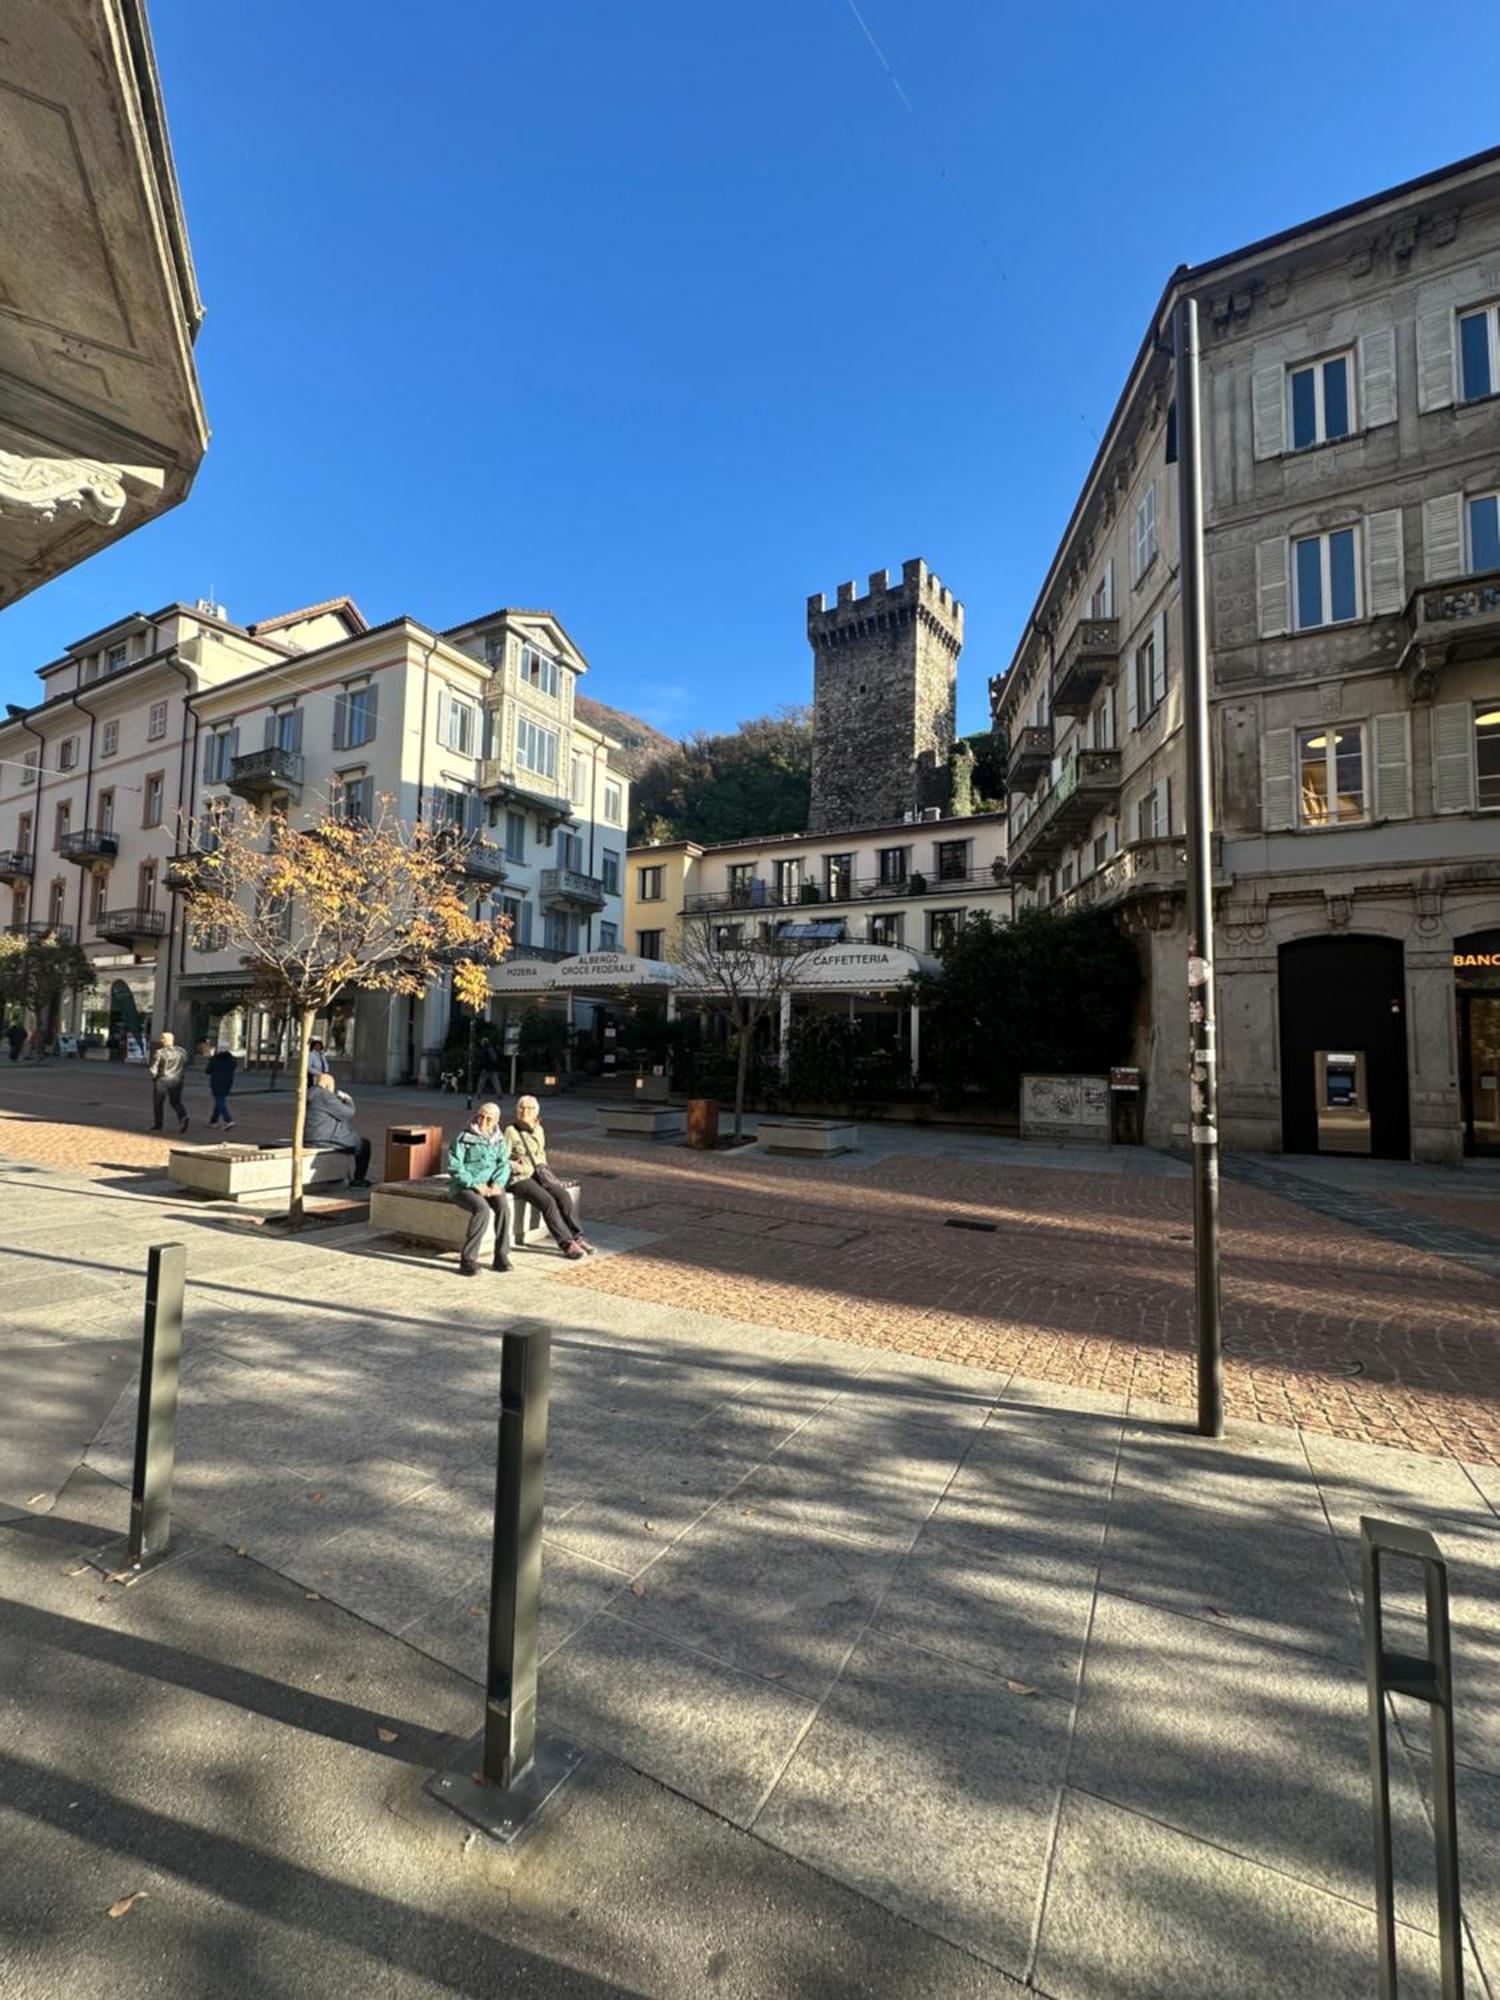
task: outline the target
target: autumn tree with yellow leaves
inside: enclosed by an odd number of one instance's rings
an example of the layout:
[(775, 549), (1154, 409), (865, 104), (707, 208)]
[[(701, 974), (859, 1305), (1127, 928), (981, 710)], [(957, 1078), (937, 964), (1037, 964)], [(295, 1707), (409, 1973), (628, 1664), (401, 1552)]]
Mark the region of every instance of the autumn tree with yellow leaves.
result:
[(289, 1217), (292, 1228), (303, 1222), (304, 1133), (308, 1094), (307, 1051), (315, 1017), (351, 989), (417, 997), (450, 973), (457, 999), (481, 1011), (489, 994), (485, 966), (501, 960), (510, 944), (508, 920), (476, 917), (469, 906), (461, 848), (446, 829), (402, 822), (382, 800), (373, 819), (328, 817), (306, 827), (293, 826), (281, 813), (221, 807), (174, 864), (174, 882), (188, 903), (191, 930), (198, 945), (235, 951), (266, 997), (284, 1004), (297, 1027), (294, 1057), (297, 1073)]

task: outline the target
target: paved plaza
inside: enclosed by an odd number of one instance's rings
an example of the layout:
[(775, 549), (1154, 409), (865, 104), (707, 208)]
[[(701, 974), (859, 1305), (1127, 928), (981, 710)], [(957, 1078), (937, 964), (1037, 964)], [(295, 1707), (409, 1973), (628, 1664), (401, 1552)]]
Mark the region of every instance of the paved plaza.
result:
[[(1000, 1994), (1365, 1996), (1374, 1992), (1371, 1840), (1356, 1559), (1362, 1513), (1428, 1525), (1452, 1564), (1466, 1945), (1474, 1992), (1500, 1994), (1500, 1554), (1489, 1184), (1482, 1177), (1376, 1176), (1249, 1162), (1225, 1187), (1231, 1436), (1209, 1445), (1189, 1431), (1187, 1178), (1160, 1156), (1040, 1153), (972, 1134), (871, 1133), (861, 1156), (817, 1165), (594, 1139), (587, 1105), (547, 1107), (559, 1162), (582, 1175), (595, 1260), (575, 1268), (544, 1249), (467, 1285), (447, 1260), (350, 1226), (286, 1240), (162, 1187), (162, 1142), (118, 1129), (123, 1078), (85, 1067), (0, 1078), (5, 1352), (0, 1424), (3, 1590), (0, 1815), (10, 1867), (0, 1903), (0, 1985), (24, 1993), (109, 1991), (124, 1968), (186, 1993), (228, 1936), (255, 1940), (227, 1992), (468, 1991), (523, 1946), (535, 1992)], [(554, 1336), (542, 1646), (542, 1720), (592, 1751), (577, 1793), (503, 1869), (419, 1806), (421, 1775), (479, 1721), (499, 1331), (546, 1324)], [(122, 1522), (146, 1246), (185, 1241), (190, 1275), (178, 1480), (179, 1560), (131, 1591), (105, 1585), (78, 1555)], [(1425, 1713), (1399, 1706), (1393, 1785), (1405, 1995), (1437, 1993)], [(453, 1101), (369, 1092), (369, 1123), (460, 1114)], [(279, 1136), (287, 1099), (244, 1097), (243, 1134)], [(434, 1931), (431, 1962), (395, 1948), (402, 1913)], [(238, 1885), (270, 1856), (289, 1873), (251, 1896)], [(1396, 1630), (1417, 1644), (1409, 1577), (1401, 1579)], [(103, 1908), (136, 1887), (150, 1899), (115, 1923)], [(319, 1980), (296, 1969), (310, 1937), (328, 1957)]]

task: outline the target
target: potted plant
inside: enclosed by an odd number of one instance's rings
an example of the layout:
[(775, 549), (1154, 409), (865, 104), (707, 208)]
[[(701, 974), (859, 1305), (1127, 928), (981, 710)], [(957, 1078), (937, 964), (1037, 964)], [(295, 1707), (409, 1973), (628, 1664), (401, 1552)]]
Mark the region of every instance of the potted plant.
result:
[(907, 885), (908, 893), (912, 895), (920, 895), (926, 892), (927, 884), (924, 875), (919, 872), (915, 871), (909, 876)]

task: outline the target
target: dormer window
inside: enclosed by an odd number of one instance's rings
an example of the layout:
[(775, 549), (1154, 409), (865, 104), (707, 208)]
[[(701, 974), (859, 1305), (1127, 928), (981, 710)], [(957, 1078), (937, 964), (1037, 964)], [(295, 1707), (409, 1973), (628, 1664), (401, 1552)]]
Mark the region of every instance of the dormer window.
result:
[(519, 674), (521, 684), (554, 699), (559, 692), (560, 678), (557, 662), (530, 645), (522, 645)]

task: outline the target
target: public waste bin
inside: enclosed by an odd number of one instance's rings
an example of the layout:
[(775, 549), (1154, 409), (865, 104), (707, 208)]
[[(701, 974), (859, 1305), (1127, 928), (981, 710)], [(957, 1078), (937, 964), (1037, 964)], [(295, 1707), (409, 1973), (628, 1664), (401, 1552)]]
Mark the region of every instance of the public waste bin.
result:
[(443, 1127), (435, 1126), (402, 1126), (387, 1128), (385, 1136), (384, 1178), (387, 1182), (423, 1179), (440, 1173), (443, 1168)]
[(687, 1134), (689, 1147), (702, 1150), (712, 1150), (717, 1146), (719, 1126), (719, 1105), (715, 1099), (694, 1099), (687, 1103)]

